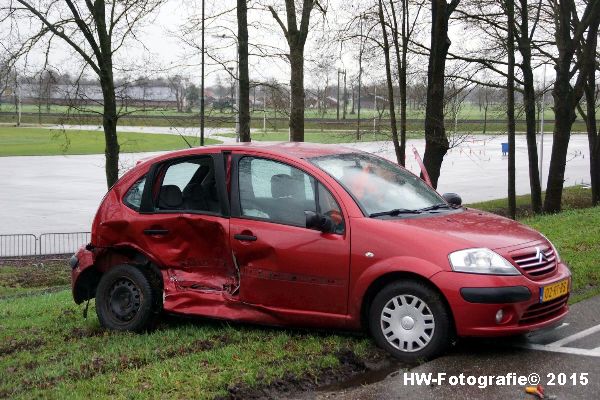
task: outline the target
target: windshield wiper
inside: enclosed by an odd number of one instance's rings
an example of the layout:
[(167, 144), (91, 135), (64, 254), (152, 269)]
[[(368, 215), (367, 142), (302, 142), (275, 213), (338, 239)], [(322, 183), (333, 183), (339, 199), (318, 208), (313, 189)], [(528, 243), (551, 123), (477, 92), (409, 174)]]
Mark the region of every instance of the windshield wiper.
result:
[(416, 210), (421, 212), (428, 211), (437, 210), (442, 208), (447, 209), (452, 208), (451, 206), (445, 203), (441, 203), (430, 206)]
[(399, 209), (394, 209), (392, 210), (374, 213), (370, 214), (369, 217), (373, 218), (381, 216), (396, 216), (402, 214), (420, 214), (421, 210)]

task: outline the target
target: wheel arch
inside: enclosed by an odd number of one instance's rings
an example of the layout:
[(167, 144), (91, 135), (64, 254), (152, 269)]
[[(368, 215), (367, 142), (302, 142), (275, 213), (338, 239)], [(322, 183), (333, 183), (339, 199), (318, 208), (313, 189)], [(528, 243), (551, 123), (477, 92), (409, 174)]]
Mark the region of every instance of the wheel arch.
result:
[(73, 290), (73, 296), (76, 303), (80, 304), (84, 301), (95, 297), (97, 287), (103, 275), (112, 268), (118, 265), (125, 264), (134, 266), (143, 270), (161, 292), (164, 288), (163, 278), (157, 263), (140, 249), (134, 246), (128, 245), (122, 245), (99, 249), (94, 258), (94, 264), (82, 272), (75, 283)]
[(367, 288), (362, 298), (360, 310), (360, 321), (362, 329), (368, 329), (368, 314), (373, 300), (379, 291), (391, 283), (402, 280), (410, 280), (418, 282), (426, 286), (439, 294), (441, 299), (451, 318), (451, 329), (456, 332), (454, 315), (452, 310), (446, 297), (440, 289), (429, 279), (421, 275), (414, 272), (403, 270), (397, 270), (393, 271), (390, 271), (376, 278)]

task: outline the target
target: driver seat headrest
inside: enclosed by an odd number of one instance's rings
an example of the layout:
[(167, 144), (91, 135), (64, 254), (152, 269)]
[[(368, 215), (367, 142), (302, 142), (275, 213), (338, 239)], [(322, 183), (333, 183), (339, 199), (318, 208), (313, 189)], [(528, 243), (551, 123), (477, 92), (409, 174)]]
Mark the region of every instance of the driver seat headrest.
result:
[(305, 196), (302, 196), (304, 188), (301, 180), (295, 179), (291, 176), (286, 174), (278, 174), (272, 176), (271, 181), (271, 191), (272, 197), (277, 199), (286, 198), (302, 199)]
[(178, 186), (174, 185), (166, 185), (161, 188), (159, 196), (159, 200), (158, 204), (160, 209), (179, 209), (183, 204), (183, 196), (181, 190)]

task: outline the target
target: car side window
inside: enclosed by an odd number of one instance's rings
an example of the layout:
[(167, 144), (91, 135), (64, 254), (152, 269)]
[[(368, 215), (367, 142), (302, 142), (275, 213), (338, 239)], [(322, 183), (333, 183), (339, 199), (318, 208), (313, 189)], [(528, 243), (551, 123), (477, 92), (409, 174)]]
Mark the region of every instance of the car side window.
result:
[(343, 234), (345, 230), (345, 225), (342, 212), (337, 202), (331, 194), (323, 185), (319, 183), (318, 186), (318, 212), (323, 215), (327, 215), (331, 219), (334, 224), (334, 233)]
[(220, 207), (216, 182), (213, 159), (210, 157), (200, 157), (192, 159), (188, 159), (168, 165), (165, 170), (160, 173), (158, 179), (162, 179), (155, 202), (155, 207), (157, 211), (171, 211), (176, 210), (198, 212), (220, 213)]
[(136, 211), (139, 211), (141, 204), (144, 187), (146, 180), (145, 175), (144, 177), (135, 182), (130, 188), (124, 197), (123, 202), (130, 208)]
[(298, 169), (283, 163), (265, 159), (250, 157), (243, 157), (239, 162), (239, 188), (241, 212), (243, 216), (268, 220), (274, 222), (304, 227), (306, 226), (306, 211), (316, 212), (315, 179)]

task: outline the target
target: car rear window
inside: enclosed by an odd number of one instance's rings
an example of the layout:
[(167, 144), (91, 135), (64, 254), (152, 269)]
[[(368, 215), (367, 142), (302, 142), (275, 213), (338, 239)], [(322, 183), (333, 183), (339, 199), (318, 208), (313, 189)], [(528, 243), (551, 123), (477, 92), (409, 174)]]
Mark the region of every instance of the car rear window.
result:
[(137, 211), (139, 211), (141, 203), (143, 190), (145, 185), (146, 177), (144, 176), (133, 184), (128, 191), (125, 196), (123, 200), (125, 205)]

